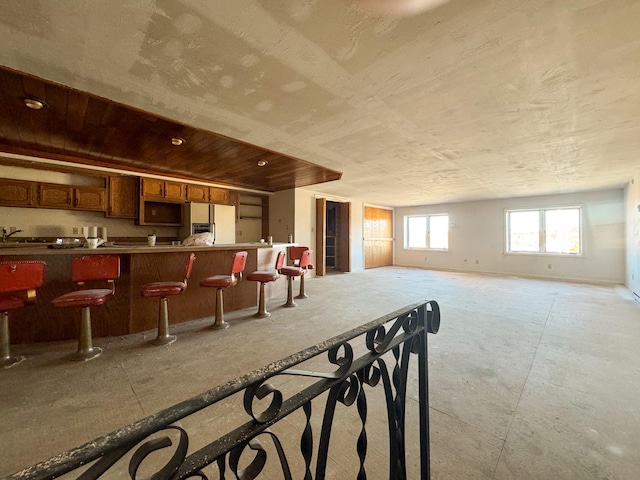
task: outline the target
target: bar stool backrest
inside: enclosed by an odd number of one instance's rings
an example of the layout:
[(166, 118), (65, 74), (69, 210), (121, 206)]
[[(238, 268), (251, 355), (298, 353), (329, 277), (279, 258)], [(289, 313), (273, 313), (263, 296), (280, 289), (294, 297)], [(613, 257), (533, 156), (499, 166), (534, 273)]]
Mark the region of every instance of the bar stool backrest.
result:
[(311, 263), (311, 256), (313, 252), (312, 250), (308, 249), (303, 252), (301, 258), (300, 257), (299, 267), (304, 269), (308, 268)]
[(104, 280), (109, 282), (111, 289), (115, 292), (114, 280), (120, 277), (120, 257), (112, 255), (89, 255), (87, 256), (73, 258), (71, 269), (72, 281), (81, 286), (87, 281), (93, 281)]
[(231, 277), (235, 276), (235, 274), (239, 274), (240, 278), (242, 278), (242, 272), (244, 271), (248, 254), (246, 251), (235, 252), (233, 258), (231, 270)]
[(293, 262), (294, 266), (298, 264), (302, 256), (303, 252), (309, 250), (309, 247), (305, 246), (297, 246), (293, 247), (289, 247), (289, 252), (290, 260)]
[(284, 251), (280, 251), (277, 255), (275, 269), (279, 274), (284, 265), (285, 261), (286, 255)]
[(191, 275), (193, 267), (194, 262), (196, 257), (194, 253), (190, 253), (189, 257), (188, 257), (185, 269), (185, 276), (184, 283), (186, 284)]
[(0, 262), (0, 293), (5, 293), (36, 289), (42, 285), (44, 278), (46, 263), (41, 261), (7, 261), (5, 262)]

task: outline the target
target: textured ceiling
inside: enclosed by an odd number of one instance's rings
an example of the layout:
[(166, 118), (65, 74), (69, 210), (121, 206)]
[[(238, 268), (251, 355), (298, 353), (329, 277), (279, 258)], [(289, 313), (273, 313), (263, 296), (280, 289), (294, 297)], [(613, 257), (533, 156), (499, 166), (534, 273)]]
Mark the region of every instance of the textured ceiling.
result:
[(232, 0), (46, 1), (0, 2), (0, 64), (176, 120), (344, 172), (342, 180), (312, 187), (333, 196), (356, 198), (372, 204), (395, 206), (623, 187), (640, 161), (640, 3), (636, 0), (452, 0), (432, 10), (402, 18), (379, 17), (362, 12), (345, 0)]

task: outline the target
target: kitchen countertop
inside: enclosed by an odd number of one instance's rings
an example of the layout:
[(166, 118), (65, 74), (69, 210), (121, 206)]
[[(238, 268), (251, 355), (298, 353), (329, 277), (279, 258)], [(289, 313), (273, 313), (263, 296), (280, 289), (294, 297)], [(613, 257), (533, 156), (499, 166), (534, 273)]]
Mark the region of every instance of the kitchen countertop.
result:
[(280, 248), (284, 247), (297, 246), (297, 243), (274, 243), (270, 245), (266, 243), (254, 242), (227, 244), (222, 244), (210, 246), (206, 246), (158, 245), (151, 247), (141, 244), (128, 244), (116, 245), (109, 247), (100, 247), (93, 249), (84, 247), (64, 248), (48, 248), (48, 245), (40, 244), (16, 243), (0, 243), (0, 256), (7, 255), (16, 256), (45, 255), (72, 255), (95, 254), (133, 254), (156, 253), (172, 253), (189, 250), (195, 251), (253, 249)]

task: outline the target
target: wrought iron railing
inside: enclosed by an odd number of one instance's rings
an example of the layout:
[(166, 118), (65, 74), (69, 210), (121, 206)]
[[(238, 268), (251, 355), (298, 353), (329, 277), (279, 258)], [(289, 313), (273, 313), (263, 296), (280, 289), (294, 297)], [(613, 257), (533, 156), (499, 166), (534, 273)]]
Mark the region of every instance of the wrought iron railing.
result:
[[(67, 474), (82, 479), (129, 476), (133, 479), (149, 476), (159, 479), (181, 479), (190, 477), (251, 479), (258, 478), (302, 478), (306, 480), (345, 477), (331, 472), (329, 467), (331, 435), (352, 446), (357, 465), (353, 466), (353, 476), (358, 479), (387, 477), (392, 480), (411, 478), (429, 479), (430, 473), (427, 341), (427, 333), (437, 333), (440, 321), (439, 305), (434, 300), (411, 305), (257, 370), (95, 440), (14, 474), (9, 479), (49, 479)], [(203, 414), (223, 418), (209, 410), (229, 406), (230, 396), (243, 395), (241, 423), (211, 442), (204, 440), (202, 446), (194, 446), (194, 436), (202, 436), (203, 420), (188, 421)], [(381, 417), (387, 421), (383, 431), (389, 438), (381, 439), (378, 431), (374, 444), (368, 441), (367, 418), (369, 414), (380, 424)], [(357, 437), (352, 444), (343, 430), (347, 422), (335, 420), (338, 413), (352, 415), (351, 425), (356, 424)], [(380, 467), (380, 446), (384, 444), (387, 475)], [(377, 392), (382, 406), (374, 410), (367, 404)], [(415, 442), (407, 443), (407, 425), (412, 427), (418, 437)], [(375, 467), (368, 467), (367, 454), (375, 445)], [(314, 420), (312, 407), (324, 403), (320, 410), (321, 420)], [(407, 406), (410, 401), (416, 414), (407, 418)], [(304, 363), (313, 366), (313, 370), (292, 369)], [(314, 440), (314, 427), (319, 424), (319, 438)], [(297, 421), (291, 421), (289, 415), (299, 411)], [(282, 434), (275, 430), (287, 423)], [(420, 458), (408, 458), (408, 450)], [(199, 430), (199, 435), (190, 435), (190, 430)], [(415, 471), (407, 473), (409, 464)], [(355, 404), (355, 411), (346, 408)]]

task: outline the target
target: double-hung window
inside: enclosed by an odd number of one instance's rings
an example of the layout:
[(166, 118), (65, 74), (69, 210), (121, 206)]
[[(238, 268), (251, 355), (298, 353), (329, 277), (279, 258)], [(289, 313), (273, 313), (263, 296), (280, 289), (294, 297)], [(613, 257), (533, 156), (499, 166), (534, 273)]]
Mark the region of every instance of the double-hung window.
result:
[(405, 217), (405, 249), (425, 249), (448, 250), (449, 230), (448, 231), (449, 217), (445, 214), (440, 214), (436, 215), (418, 215)]
[(510, 210), (506, 212), (506, 253), (544, 253), (574, 255), (582, 255), (582, 209), (577, 207), (533, 209), (527, 210)]

